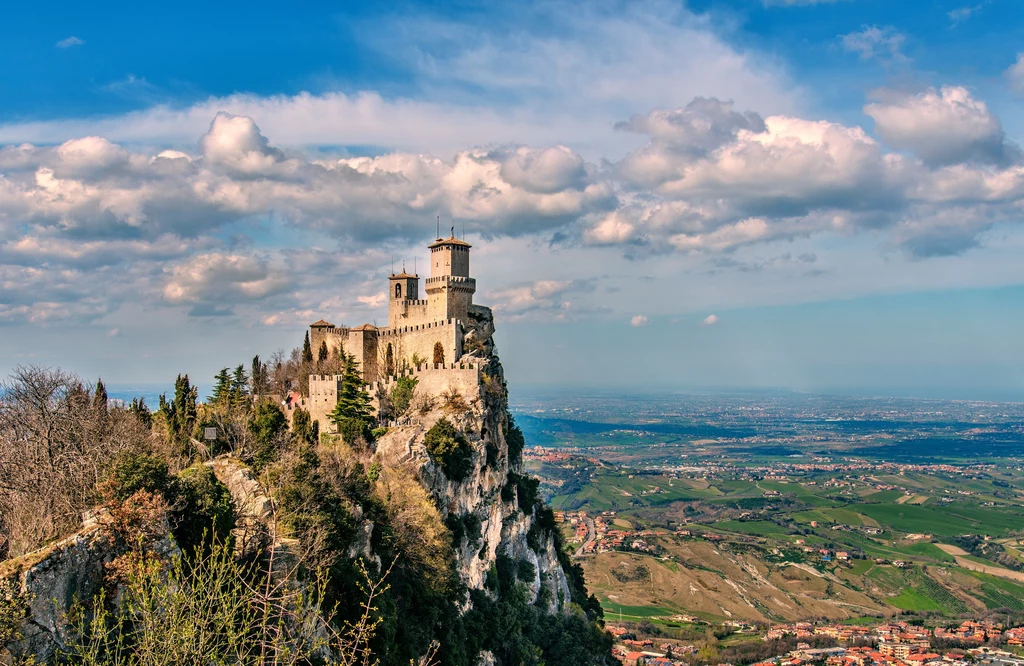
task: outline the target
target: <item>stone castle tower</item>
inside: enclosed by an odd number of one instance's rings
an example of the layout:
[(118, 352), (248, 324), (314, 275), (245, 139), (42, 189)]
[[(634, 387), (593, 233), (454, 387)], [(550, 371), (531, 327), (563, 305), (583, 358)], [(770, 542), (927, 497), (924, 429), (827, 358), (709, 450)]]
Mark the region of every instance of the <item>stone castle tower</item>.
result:
[[(449, 238), (438, 238), (430, 246), (430, 276), (426, 279), (424, 299), (420, 296), (419, 275), (403, 271), (389, 276), (388, 326), (383, 329), (367, 323), (353, 328), (334, 325), (322, 319), (310, 325), (310, 340), (314, 355), (325, 344), (329, 354), (347, 353), (354, 356), (367, 383), (386, 382), (399, 371), (415, 366), (449, 370), (461, 357), (476, 285), (475, 279), (470, 276), (470, 244), (455, 237), (454, 231)], [(336, 405), (340, 376), (311, 375), (309, 404), (312, 415), (326, 425), (326, 416)]]

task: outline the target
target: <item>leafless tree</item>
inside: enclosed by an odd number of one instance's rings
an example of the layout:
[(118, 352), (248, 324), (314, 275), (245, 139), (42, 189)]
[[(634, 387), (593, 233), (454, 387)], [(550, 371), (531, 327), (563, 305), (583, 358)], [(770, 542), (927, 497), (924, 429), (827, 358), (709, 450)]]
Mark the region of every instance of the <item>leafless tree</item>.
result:
[(0, 385), (0, 542), (6, 542), (7, 556), (16, 556), (32, 550), (50, 540), (71, 532), (80, 524), (81, 512), (96, 501), (96, 485), (103, 475), (106, 463), (119, 452), (129, 448), (146, 446), (149, 431), (135, 416), (120, 406), (108, 407), (104, 399), (100, 404), (93, 400), (93, 388), (71, 373), (38, 366), (18, 366), (8, 380)]

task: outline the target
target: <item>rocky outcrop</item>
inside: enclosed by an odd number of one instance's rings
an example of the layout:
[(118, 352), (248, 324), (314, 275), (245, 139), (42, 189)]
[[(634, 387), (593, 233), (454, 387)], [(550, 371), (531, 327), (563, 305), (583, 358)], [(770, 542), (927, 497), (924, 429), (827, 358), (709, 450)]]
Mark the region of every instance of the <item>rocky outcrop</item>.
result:
[[(377, 442), (377, 453), (391, 462), (411, 464), (445, 517), (479, 525), (479, 534), (465, 534), (456, 546), (456, 570), (468, 589), (483, 590), (488, 573), (502, 554), (518, 562), (527, 561), (534, 569), (534, 579), (528, 582), (533, 603), (543, 596), (549, 612), (557, 612), (566, 607), (570, 599), (569, 583), (559, 560), (553, 536), (534, 529), (536, 521), (535, 507), (520, 507), (516, 493), (507, 490), (513, 475), (521, 473), (521, 462), (510, 458), (505, 434), (508, 418), (503, 370), (493, 342), (494, 324), (490, 308), (472, 305), (465, 339), (467, 354), (459, 361), (482, 367), (481, 381), (472, 389), (458, 395), (424, 394), (417, 389), (413, 413), (407, 417), (407, 425), (392, 428)], [(442, 418), (448, 419), (466, 436), (473, 448), (472, 467), (465, 479), (453, 480), (428, 455), (424, 442), (425, 434)]]
[[(33, 657), (42, 664), (65, 646), (73, 627), (67, 621), (68, 614), (76, 603), (89, 600), (100, 591), (106, 580), (107, 565), (129, 550), (108, 520), (106, 511), (86, 516), (82, 529), (72, 536), (54, 543), (43, 549), (0, 564), (0, 580), (28, 600), (28, 606), (21, 639), (7, 646), (8, 655), (22, 658)], [(178, 551), (165, 518), (161, 536), (150, 546), (157, 555), (170, 556)], [(5, 650), (0, 645), (0, 664)]]

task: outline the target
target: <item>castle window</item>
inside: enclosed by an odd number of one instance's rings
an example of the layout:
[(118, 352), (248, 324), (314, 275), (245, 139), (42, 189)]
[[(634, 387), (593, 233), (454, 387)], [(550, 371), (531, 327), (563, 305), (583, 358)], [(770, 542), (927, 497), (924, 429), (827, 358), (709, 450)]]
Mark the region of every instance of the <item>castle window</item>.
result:
[(396, 283), (395, 288), (395, 298), (397, 299), (401, 298), (402, 294), (402, 288), (400, 283)]

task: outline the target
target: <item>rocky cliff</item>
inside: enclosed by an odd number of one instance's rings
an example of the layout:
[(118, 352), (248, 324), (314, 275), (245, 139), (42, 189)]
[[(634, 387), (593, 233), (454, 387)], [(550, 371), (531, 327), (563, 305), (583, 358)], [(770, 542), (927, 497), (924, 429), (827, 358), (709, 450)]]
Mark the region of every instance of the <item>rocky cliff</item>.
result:
[[(532, 603), (537, 603), (545, 589), (543, 603), (550, 613), (562, 611), (571, 599), (570, 585), (558, 557), (554, 532), (538, 528), (537, 504), (524, 505), (516, 484), (522, 474), (520, 452), (507, 441), (510, 422), (503, 369), (495, 352), (493, 315), (488, 307), (472, 306), (465, 347), (474, 351), (460, 359), (460, 365), (481, 368), (479, 385), (456, 394), (432, 386), (432, 393), (417, 392), (409, 415), (376, 442), (377, 453), (392, 464), (411, 464), (448, 523), (455, 521), (480, 527), (455, 536), (456, 571), (469, 590), (484, 590), (487, 574), (496, 566), (498, 557), (503, 555), (517, 562), (529, 562), (535, 575), (529, 584)], [(465, 435), (472, 448), (471, 470), (464, 479), (451, 480), (437, 462), (431, 459), (424, 444), (424, 436), (442, 418), (449, 420)]]

